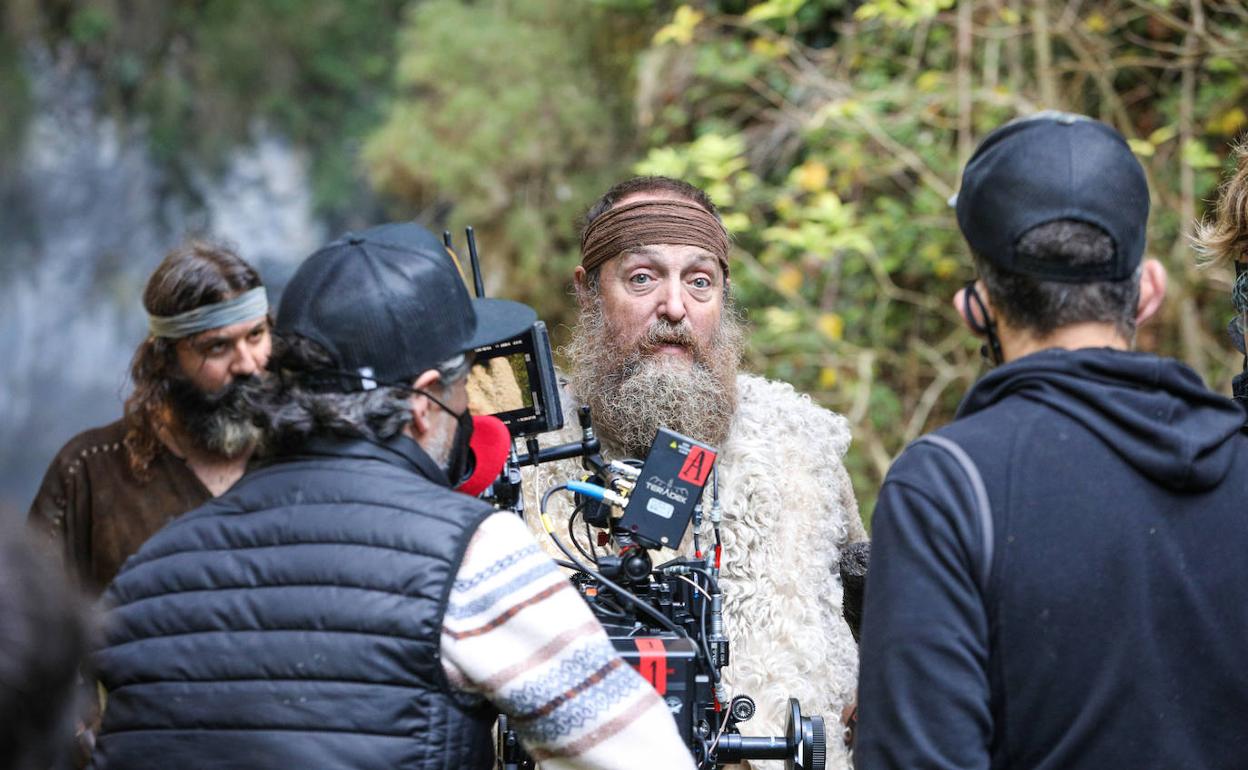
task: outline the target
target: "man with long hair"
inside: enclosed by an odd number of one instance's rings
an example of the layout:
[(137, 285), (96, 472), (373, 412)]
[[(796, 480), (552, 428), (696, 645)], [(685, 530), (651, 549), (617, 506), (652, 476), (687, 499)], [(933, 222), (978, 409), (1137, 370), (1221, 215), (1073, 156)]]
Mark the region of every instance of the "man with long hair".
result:
[[(791, 386), (740, 371), (746, 328), (730, 296), (729, 238), (708, 195), (690, 184), (665, 177), (640, 177), (617, 184), (588, 209), (582, 241), (582, 261), (573, 274), (580, 315), (569, 346), (565, 414), (587, 404), (607, 458), (644, 457), (660, 426), (708, 443), (719, 450), (718, 473), (707, 485), (704, 520), (680, 547), (688, 555), (714, 548), (717, 528), (721, 540), (724, 611), (731, 650), (722, 695), (748, 694), (758, 702), (758, 714), (741, 728), (744, 734), (775, 735), (784, 733), (788, 697), (799, 698), (803, 711), (824, 715), (834, 725), (853, 700), (858, 648), (842, 615), (843, 590), (836, 571), (841, 552), (850, 543), (867, 539), (843, 460), (851, 438), (846, 419), (817, 406)], [(532, 470), (525, 494), (534, 494), (581, 473), (574, 460)], [(829, 768), (845, 767), (848, 758), (842, 740), (829, 740)], [(559, 501), (553, 509), (557, 532), (566, 528), (572, 507)], [(575, 441), (575, 427), (560, 438)], [(536, 496), (527, 505), (537, 510)]]
[(1243, 372), (1234, 378), (1234, 395), (1243, 404), (1248, 405), (1248, 355), (1245, 344), (1245, 334), (1248, 330), (1248, 136), (1233, 150), (1238, 166), (1222, 188), (1212, 217), (1197, 229), (1197, 247), (1211, 263), (1234, 265), (1235, 279), (1232, 291), (1232, 303), (1236, 315), (1230, 327), (1231, 337), (1238, 350), (1245, 354)]
[(67, 566), (90, 592), (102, 591), (124, 562), (148, 537), (174, 517), (225, 491), (242, 475), (258, 434), (250, 419), (237, 410), (242, 385), (263, 371), (270, 349), (267, 296), (258, 273), (229, 248), (193, 240), (171, 251), (150, 277), (142, 299), (149, 318), (149, 336), (139, 345), (130, 368), (134, 387), (119, 421), (84, 432), (70, 440), (52, 461), (30, 511), (30, 524), (59, 545)]

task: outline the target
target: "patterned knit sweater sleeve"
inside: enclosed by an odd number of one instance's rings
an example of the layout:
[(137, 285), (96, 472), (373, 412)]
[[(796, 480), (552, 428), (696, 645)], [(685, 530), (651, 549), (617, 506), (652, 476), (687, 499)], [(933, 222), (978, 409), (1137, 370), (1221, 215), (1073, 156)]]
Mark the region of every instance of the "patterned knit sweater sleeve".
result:
[(484, 696), (510, 718), (524, 745), (545, 770), (616, 768), (693, 768), (691, 758), (663, 701), (644, 679), (620, 658), (590, 610), (516, 515), (504, 511), (485, 519), (470, 543), (450, 595), (441, 638), (443, 665), (453, 687)]

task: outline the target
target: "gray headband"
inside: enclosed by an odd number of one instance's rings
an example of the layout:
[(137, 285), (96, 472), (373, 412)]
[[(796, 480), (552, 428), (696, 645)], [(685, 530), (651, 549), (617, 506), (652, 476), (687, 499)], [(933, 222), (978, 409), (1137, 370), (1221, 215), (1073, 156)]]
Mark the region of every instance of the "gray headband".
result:
[(260, 286), (225, 301), (202, 306), (173, 316), (149, 316), (149, 332), (154, 337), (178, 339), (209, 330), (231, 325), (267, 314), (269, 307), (265, 288)]

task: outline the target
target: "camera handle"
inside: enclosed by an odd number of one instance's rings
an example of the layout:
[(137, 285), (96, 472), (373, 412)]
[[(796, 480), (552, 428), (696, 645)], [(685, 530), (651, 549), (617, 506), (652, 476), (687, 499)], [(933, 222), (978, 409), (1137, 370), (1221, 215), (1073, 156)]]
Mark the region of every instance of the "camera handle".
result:
[(526, 438), (526, 454), (519, 454), (513, 442), (507, 462), (501, 474), (484, 496), (493, 500), (500, 510), (509, 510), (523, 516), (524, 505), (521, 468), (582, 456), (587, 468), (601, 473), (606, 466), (600, 454), (601, 445), (593, 430), (590, 407), (582, 405), (578, 411), (578, 420), (582, 429), (582, 440), (540, 449), (536, 436)]
[(516, 457), (515, 464), (519, 467), (542, 464), (581, 456), (591, 466), (591, 470), (601, 471), (605, 464), (600, 456), (601, 444), (593, 429), (590, 407), (582, 405), (578, 410), (578, 420), (582, 429), (582, 438), (580, 442), (572, 442), (542, 449), (538, 445), (536, 437), (529, 437), (526, 442), (527, 453)]

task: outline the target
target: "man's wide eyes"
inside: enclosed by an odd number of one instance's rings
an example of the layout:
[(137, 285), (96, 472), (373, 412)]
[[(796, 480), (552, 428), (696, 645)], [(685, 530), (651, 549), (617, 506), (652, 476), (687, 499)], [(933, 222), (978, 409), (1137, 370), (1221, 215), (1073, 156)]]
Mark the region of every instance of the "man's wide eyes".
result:
[(641, 285), (649, 282), (653, 279), (648, 274), (640, 273), (630, 277), (630, 282), (634, 284)]
[(694, 287), (698, 289), (706, 289), (711, 287), (711, 280), (704, 276), (700, 276), (693, 279), (691, 282)]

